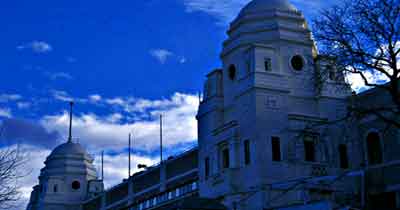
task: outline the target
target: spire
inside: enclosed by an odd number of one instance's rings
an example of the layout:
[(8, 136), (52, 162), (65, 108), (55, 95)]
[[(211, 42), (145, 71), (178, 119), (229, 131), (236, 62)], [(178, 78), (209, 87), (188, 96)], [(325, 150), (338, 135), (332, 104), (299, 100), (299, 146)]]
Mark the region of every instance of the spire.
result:
[(69, 125), (69, 130), (68, 143), (71, 143), (72, 141), (72, 111), (74, 103), (71, 101), (70, 104), (70, 111), (69, 115), (70, 113), (69, 120), (70, 120)]

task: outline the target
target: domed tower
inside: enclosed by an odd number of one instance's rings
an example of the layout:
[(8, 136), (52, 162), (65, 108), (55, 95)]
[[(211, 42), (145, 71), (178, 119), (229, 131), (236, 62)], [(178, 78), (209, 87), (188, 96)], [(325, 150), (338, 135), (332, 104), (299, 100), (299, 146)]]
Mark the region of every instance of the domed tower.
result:
[[(224, 100), (225, 104), (229, 104), (233, 102), (240, 89), (246, 88), (242, 81), (252, 81), (254, 86), (277, 90), (292, 91), (299, 95), (308, 94), (313, 94), (312, 92), (304, 93), (305, 89), (311, 90), (314, 87), (312, 83), (304, 84), (303, 80), (313, 76), (313, 61), (316, 55), (315, 45), (311, 37), (311, 33), (309, 29), (302, 13), (286, 0), (253, 0), (243, 8), (235, 20), (230, 24), (230, 28), (227, 32), (228, 38), (223, 44), (223, 49), (221, 56), (225, 75), (223, 79), (224, 85)], [(303, 87), (299, 89), (298, 83), (302, 83)]]
[[(64, 143), (56, 147), (46, 159), (44, 168), (42, 168), (39, 178), (39, 185), (35, 186), (31, 196), (30, 202), (27, 209), (30, 210), (79, 210), (83, 201), (103, 191), (103, 184), (102, 180), (98, 180), (96, 171), (93, 165), (93, 159), (79, 143), (72, 142), (71, 129), (71, 124), (70, 125), (70, 134), (67, 143)], [(70, 118), (70, 124), (72, 121), (72, 111), (71, 111)], [(71, 104), (71, 110), (72, 110), (72, 102)]]
[[(268, 189), (272, 184), (311, 175), (311, 168), (318, 164), (336, 164), (337, 160), (328, 158), (329, 154), (335, 154), (334, 146), (327, 148), (326, 143), (329, 139), (322, 139), (325, 134), (318, 128), (301, 136), (303, 131), (309, 126), (338, 118), (345, 112), (347, 92), (330, 88), (342, 82), (332, 76), (331, 80), (321, 81), (325, 84), (321, 90), (319, 85), (319, 72), (326, 69), (326, 65), (319, 61), (315, 45), (303, 14), (287, 0), (253, 0), (242, 9), (227, 31), (228, 37), (224, 42), (221, 54), (222, 68), (213, 71), (207, 75), (203, 100), (200, 105), (197, 117), (198, 122), (200, 185), (200, 196), (219, 199), (231, 209), (255, 209), (272, 208), (283, 203), (302, 202), (301, 198), (302, 192), (292, 191), (273, 201), (272, 197), (278, 197), (283, 191)], [(334, 134), (339, 132), (333, 129), (328, 130)]]

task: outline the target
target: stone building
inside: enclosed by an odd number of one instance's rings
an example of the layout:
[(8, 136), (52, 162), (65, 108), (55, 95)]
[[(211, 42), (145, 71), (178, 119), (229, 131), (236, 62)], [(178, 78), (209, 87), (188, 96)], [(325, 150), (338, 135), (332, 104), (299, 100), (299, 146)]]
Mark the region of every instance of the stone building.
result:
[[(101, 192), (89, 190), (87, 195), (69, 190), (58, 198), (67, 205), (71, 196), (83, 210), (130, 209), (136, 210), (159, 209), (259, 210), (314, 209), (360, 209), (368, 205), (371, 209), (395, 209), (400, 207), (400, 157), (398, 151), (400, 147), (400, 132), (375, 116), (366, 116), (351, 122), (340, 120), (347, 114), (349, 106), (378, 106), (391, 103), (390, 97), (375, 88), (355, 96), (345, 84), (344, 76), (335, 73), (335, 67), (329, 59), (319, 56), (306, 21), (302, 13), (286, 0), (253, 0), (242, 9), (227, 31), (228, 37), (224, 43), (221, 55), (222, 67), (209, 73), (205, 82), (204, 96), (198, 111), (198, 147), (131, 176), (115, 187)], [(77, 178), (85, 190), (90, 189), (90, 181), (94, 180), (95, 186), (102, 186), (92, 174), (90, 160), (81, 149), (69, 149), (50, 155), (47, 162), (59, 155), (65, 157), (79, 150), (81, 164), (85, 163), (87, 175)], [(30, 209), (42, 200), (53, 200), (48, 191), (59, 179), (45, 179), (41, 176), (39, 186), (46, 186), (41, 192), (37, 186), (32, 194)], [(66, 173), (64, 178), (67, 188), (75, 178)], [(50, 163), (43, 171), (51, 170)]]

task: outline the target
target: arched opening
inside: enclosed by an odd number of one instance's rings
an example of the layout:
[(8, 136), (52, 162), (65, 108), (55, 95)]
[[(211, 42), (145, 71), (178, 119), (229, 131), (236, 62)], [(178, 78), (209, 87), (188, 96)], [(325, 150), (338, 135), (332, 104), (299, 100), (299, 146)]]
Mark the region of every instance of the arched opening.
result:
[(327, 66), (328, 75), (330, 80), (335, 81), (337, 80), (337, 77), (335, 69), (334, 70), (333, 66), (329, 65), (330, 66)]
[(249, 140), (245, 140), (244, 143), (244, 159), (245, 165), (249, 165), (251, 161), (250, 146), (250, 142)]
[(369, 165), (380, 164), (383, 162), (383, 156), (381, 142), (379, 134), (376, 132), (372, 132), (368, 134), (367, 139), (367, 144), (368, 160)]
[(231, 64), (233, 65), (230, 65), (228, 71), (228, 75), (231, 80), (235, 80), (236, 76), (236, 69), (235, 65)]
[(226, 148), (222, 150), (222, 168), (228, 168), (230, 167), (230, 163), (229, 150), (230, 149)]
[(58, 185), (56, 183), (53, 187), (53, 192), (56, 193), (58, 192)]
[(210, 158), (208, 157), (206, 157), (204, 162), (205, 164), (205, 178), (208, 179), (210, 175)]
[(345, 144), (340, 144), (339, 147), (339, 154), (340, 166), (342, 169), (346, 169), (349, 168), (349, 164), (348, 155), (347, 145)]

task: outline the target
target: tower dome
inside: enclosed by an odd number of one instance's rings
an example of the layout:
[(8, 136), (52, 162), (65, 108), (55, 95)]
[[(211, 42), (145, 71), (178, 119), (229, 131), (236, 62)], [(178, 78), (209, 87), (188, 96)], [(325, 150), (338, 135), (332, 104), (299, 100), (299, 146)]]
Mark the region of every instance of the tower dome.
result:
[(293, 11), (297, 11), (297, 9), (287, 0), (253, 0), (244, 7), (241, 11), (239, 16), (249, 14), (255, 13), (268, 11), (271, 10)]
[(288, 43), (301, 42), (306, 45), (313, 47), (314, 43), (311, 37), (311, 33), (308, 27), (305, 19), (301, 11), (296, 9), (296, 7), (287, 0), (252, 0), (241, 10), (239, 14), (231, 23), (227, 32), (228, 38), (223, 44), (223, 50), (221, 56), (224, 57), (233, 50), (243, 47), (248, 47), (257, 44), (272, 46), (283, 41)]
[(89, 180), (96, 179), (97, 175), (95, 169), (93, 165), (93, 159), (79, 143), (67, 142), (56, 147), (47, 158), (45, 162), (45, 167), (41, 171), (41, 176), (50, 176), (70, 174), (79, 174), (85, 176)]
[(78, 143), (74, 143), (72, 140), (72, 134), (71, 130), (72, 126), (72, 104), (71, 102), (70, 125), (68, 141), (56, 147), (46, 159), (44, 163), (46, 165), (40, 170), (39, 184), (33, 188), (30, 201), (27, 208), (29, 210), (54, 210), (52, 209), (62, 210), (79, 209), (83, 201), (95, 195), (103, 190), (104, 188), (103, 182), (97, 178), (97, 173), (93, 163), (93, 157), (87, 153), (85, 149)]
[(71, 155), (87, 155), (86, 151), (85, 150), (81, 145), (77, 143), (67, 142), (56, 147), (52, 152), (50, 156), (54, 156)]

